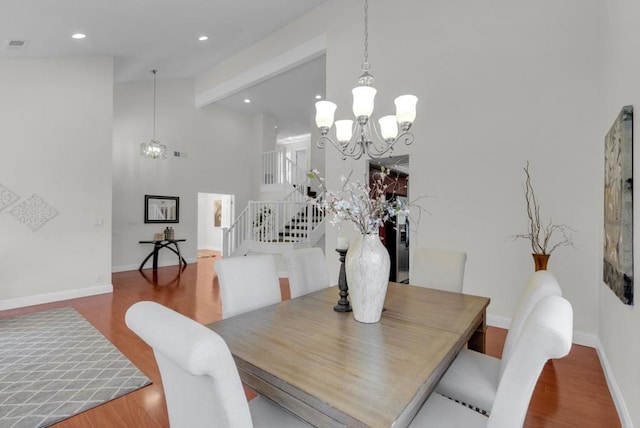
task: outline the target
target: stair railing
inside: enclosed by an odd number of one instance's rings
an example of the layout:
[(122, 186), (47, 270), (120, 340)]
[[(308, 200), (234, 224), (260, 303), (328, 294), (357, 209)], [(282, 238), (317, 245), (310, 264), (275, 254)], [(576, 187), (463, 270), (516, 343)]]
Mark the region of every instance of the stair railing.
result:
[(223, 243), (222, 256), (227, 257), (240, 254), (247, 251), (251, 242), (309, 242), (310, 236), (314, 239), (318, 235), (317, 231), (323, 220), (324, 216), (317, 207), (310, 202), (307, 193), (310, 183), (306, 171), (300, 168), (286, 156), (286, 150), (277, 150), (262, 154), (262, 184), (283, 184), (292, 186), (293, 190), (281, 201), (250, 201), (247, 207), (228, 229), (223, 228)]
[(323, 225), (324, 214), (311, 202), (284, 201), (250, 201), (248, 206), (236, 220), (229, 229), (223, 229), (223, 257), (228, 257), (246, 252), (252, 243), (308, 243), (315, 230)]
[(308, 181), (307, 176), (307, 172), (298, 167), (295, 163), (288, 158), (284, 149), (262, 153), (262, 185), (285, 184), (292, 185), (297, 187)]
[(285, 152), (281, 150), (273, 151), (262, 153), (262, 184), (265, 185), (280, 184), (284, 183), (284, 176), (285, 178), (283, 167), (286, 156)]
[(229, 228), (223, 228), (223, 234), (222, 257), (229, 257), (241, 249), (241, 248), (247, 241), (251, 231), (249, 224), (249, 207), (246, 207), (231, 225)]

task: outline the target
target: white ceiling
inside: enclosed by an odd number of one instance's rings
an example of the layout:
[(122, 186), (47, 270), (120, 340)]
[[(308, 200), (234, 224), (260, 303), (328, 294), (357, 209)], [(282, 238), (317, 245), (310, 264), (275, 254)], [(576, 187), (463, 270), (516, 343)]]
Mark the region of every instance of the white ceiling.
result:
[[(254, 86), (221, 100), (217, 104), (245, 113), (267, 113), (276, 118), (278, 139), (282, 139), (309, 133), (314, 120), (316, 95), (321, 95), (324, 100), (325, 94), (325, 55), (320, 57)], [(250, 104), (245, 103), (244, 99), (250, 99)]]
[[(300, 17), (326, 0), (46, 0), (0, 0), (0, 59), (48, 58), (52, 57), (106, 55), (114, 57), (114, 77), (117, 82), (152, 79), (150, 70), (158, 69), (158, 79), (193, 77), (213, 67), (235, 53), (252, 45), (260, 39)], [(252, 106), (239, 106), (250, 112), (264, 111), (274, 115), (279, 125), (279, 137), (294, 135), (302, 129), (300, 121), (310, 93), (318, 91), (324, 96), (324, 57), (277, 77), (260, 85), (254, 95), (251, 89), (245, 90), (237, 99), (252, 98)], [(8, 40), (24, 40), (29, 43), (22, 49), (6, 48)], [(305, 132), (309, 132), (309, 116), (313, 107), (313, 98), (305, 118)], [(85, 33), (87, 37), (82, 40), (73, 40), (70, 36), (77, 32)], [(232, 97), (221, 102), (232, 107), (237, 100)], [(202, 34), (210, 38), (203, 42), (197, 40)]]

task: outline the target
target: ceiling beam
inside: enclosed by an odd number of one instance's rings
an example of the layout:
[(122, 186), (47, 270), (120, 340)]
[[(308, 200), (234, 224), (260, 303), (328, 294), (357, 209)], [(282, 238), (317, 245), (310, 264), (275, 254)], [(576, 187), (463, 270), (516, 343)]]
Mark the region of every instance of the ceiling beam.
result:
[(322, 34), (275, 57), (240, 74), (215, 86), (201, 92), (195, 96), (195, 107), (200, 108), (209, 105), (245, 89), (298, 66), (306, 62), (325, 54), (326, 50), (326, 34)]

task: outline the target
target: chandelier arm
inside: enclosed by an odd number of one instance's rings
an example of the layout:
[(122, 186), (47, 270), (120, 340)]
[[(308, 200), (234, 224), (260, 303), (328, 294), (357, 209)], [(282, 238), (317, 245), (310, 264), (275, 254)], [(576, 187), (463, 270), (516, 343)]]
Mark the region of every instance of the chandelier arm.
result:
[[(360, 159), (364, 152), (363, 144), (361, 142), (361, 137), (359, 133), (353, 132), (352, 138), (348, 142), (344, 143), (337, 142), (328, 136), (320, 136), (316, 142), (316, 146), (321, 149), (323, 149), (328, 141), (334, 148), (340, 152), (343, 157), (343, 160), (349, 157), (356, 159), (354, 160)], [(356, 126), (356, 132), (360, 127)]]
[(404, 144), (408, 146), (412, 144), (414, 140), (414, 135), (411, 133), (407, 131), (400, 133), (396, 138), (396, 141), (401, 141), (399, 140), (404, 139)]
[(406, 132), (402, 132), (382, 151), (377, 152), (379, 153), (370, 154), (371, 157), (379, 158), (388, 153), (393, 151), (395, 144), (399, 142), (399, 141), (403, 141), (406, 146), (410, 145), (414, 142), (414, 137), (412, 133)]
[(344, 143), (337, 142), (337, 149), (345, 156), (350, 157), (356, 160), (360, 159), (364, 152), (362, 144), (362, 138), (359, 132), (360, 126), (356, 124), (352, 137), (348, 142)]
[[(369, 128), (369, 134), (372, 138), (367, 139), (366, 150), (367, 155), (372, 158), (379, 158), (389, 152), (393, 150), (393, 146), (397, 140), (395, 140), (391, 143), (387, 143), (382, 137), (377, 128), (371, 119), (367, 124)], [(378, 147), (380, 143), (382, 143), (382, 147)]]

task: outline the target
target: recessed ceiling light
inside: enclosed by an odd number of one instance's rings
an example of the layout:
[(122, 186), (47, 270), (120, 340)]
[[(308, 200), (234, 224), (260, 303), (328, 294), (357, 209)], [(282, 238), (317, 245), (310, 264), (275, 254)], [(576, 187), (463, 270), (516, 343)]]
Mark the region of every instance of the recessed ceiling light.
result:
[(315, 99), (322, 99), (322, 96), (318, 94), (318, 95), (315, 96)]
[(197, 39), (200, 41), (204, 41), (208, 40), (208, 36), (204, 35), (201, 36)]
[(244, 99), (244, 103), (248, 103), (247, 104), (251, 102), (251, 100), (247, 98), (248, 99)]
[(72, 35), (73, 40), (74, 39), (82, 39), (86, 38), (86, 34), (80, 33), (76, 33)]

